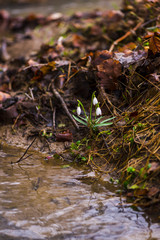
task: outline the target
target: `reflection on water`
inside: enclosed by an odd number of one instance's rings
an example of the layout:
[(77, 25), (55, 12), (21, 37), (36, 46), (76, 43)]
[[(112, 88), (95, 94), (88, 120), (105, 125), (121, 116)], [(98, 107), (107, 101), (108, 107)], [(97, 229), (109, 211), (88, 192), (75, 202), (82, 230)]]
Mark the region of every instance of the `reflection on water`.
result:
[(39, 0), (37, 5), (37, 1), (30, 1), (30, 4), (14, 4), (12, 0), (8, 0), (6, 1), (2, 1), (1, 5), (1, 9), (3, 7), (9, 11), (13, 14), (24, 14), (35, 13), (50, 14), (54, 12), (61, 12), (67, 14), (71, 14), (75, 12), (76, 11), (88, 11), (97, 8), (105, 10), (110, 9), (119, 9), (121, 4), (121, 0), (98, 0), (100, 1), (92, 0), (87, 0), (89, 1), (83, 0), (60, 0), (56, 1), (50, 0), (40, 1)]
[(160, 224), (155, 220), (144, 213), (142, 209), (134, 210), (128, 206), (124, 199), (117, 197), (114, 192), (116, 188), (108, 182), (100, 181), (96, 180), (93, 173), (88, 170), (76, 169), (72, 167), (63, 168), (64, 163), (52, 159), (52, 162), (45, 162), (44, 158), (36, 154), (23, 161), (19, 167), (17, 164), (12, 165), (9, 163), (17, 160), (23, 154), (17, 150), (0, 149), (0, 239), (17, 239), (21, 240), (26, 239), (73, 239), (92, 239), (96, 240), (107, 239), (111, 240), (115, 239), (120, 240), (135, 240), (160, 239)]

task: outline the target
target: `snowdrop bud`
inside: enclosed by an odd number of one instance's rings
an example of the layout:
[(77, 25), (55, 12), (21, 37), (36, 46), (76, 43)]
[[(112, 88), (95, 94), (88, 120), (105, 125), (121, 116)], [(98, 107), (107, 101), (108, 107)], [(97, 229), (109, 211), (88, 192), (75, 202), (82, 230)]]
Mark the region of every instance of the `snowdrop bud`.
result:
[(93, 100), (93, 105), (99, 104), (98, 103), (98, 101), (96, 97), (94, 97)]
[(80, 115), (81, 113), (81, 109), (79, 105), (77, 108), (77, 115)]
[(102, 115), (102, 112), (99, 106), (96, 110), (96, 116)]

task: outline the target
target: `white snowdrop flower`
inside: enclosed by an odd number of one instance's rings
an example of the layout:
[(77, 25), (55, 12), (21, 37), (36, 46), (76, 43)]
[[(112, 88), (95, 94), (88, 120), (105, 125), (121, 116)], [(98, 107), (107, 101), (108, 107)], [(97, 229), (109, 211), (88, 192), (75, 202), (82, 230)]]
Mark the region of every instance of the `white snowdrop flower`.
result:
[(96, 110), (96, 116), (98, 116), (102, 115), (102, 112), (99, 106)]
[(81, 109), (79, 105), (77, 108), (77, 115), (79, 116), (81, 113)]
[(93, 100), (93, 105), (99, 104), (98, 103), (98, 101), (96, 97), (94, 97)]

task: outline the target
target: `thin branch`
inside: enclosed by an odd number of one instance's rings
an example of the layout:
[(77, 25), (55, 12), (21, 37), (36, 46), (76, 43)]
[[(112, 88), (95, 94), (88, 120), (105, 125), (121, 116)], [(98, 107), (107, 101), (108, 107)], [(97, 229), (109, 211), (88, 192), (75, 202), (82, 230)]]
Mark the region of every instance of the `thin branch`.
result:
[(137, 29), (142, 25), (143, 21), (142, 19), (134, 28), (126, 33), (126, 34), (114, 41), (109, 50), (109, 52), (112, 52), (115, 46), (116, 45), (123, 40), (129, 36), (129, 35), (134, 34)]
[(31, 146), (32, 146), (35, 141), (37, 137), (35, 137), (31, 143), (27, 148), (22, 156), (20, 157), (18, 161), (14, 162), (11, 161), (11, 164), (16, 163), (18, 163), (30, 156), (31, 156), (31, 154), (24, 158), (24, 157), (28, 151)]
[(53, 128), (55, 131), (56, 125), (55, 121), (56, 111), (56, 107), (54, 107), (53, 112), (52, 118), (53, 120)]
[(70, 113), (65, 102), (57, 90), (56, 90), (54, 85), (52, 81), (52, 89), (53, 93), (55, 96), (60, 102), (62, 106), (62, 107), (64, 110), (66, 114), (73, 124), (77, 130), (79, 130), (79, 126), (78, 125)]

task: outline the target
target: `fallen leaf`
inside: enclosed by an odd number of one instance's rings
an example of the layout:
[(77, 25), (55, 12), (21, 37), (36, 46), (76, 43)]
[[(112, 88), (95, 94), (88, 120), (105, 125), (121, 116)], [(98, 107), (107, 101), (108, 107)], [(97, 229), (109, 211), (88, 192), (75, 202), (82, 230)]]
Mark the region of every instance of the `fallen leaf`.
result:
[(114, 90), (118, 89), (118, 78), (121, 74), (121, 63), (120, 65), (119, 61), (111, 59), (106, 59), (108, 60), (104, 60), (101, 64), (97, 66), (98, 72), (97, 74), (100, 79), (100, 85), (104, 87), (106, 89), (110, 90)]
[(150, 39), (149, 45), (149, 49), (153, 52), (153, 54), (159, 53), (160, 51), (160, 33), (159, 32), (155, 32), (154, 34)]
[(95, 66), (99, 65), (105, 60), (112, 58), (112, 56), (113, 54), (106, 50), (102, 50), (104, 51), (96, 51), (95, 55), (92, 61), (93, 66), (97, 67)]
[(156, 188), (157, 187), (153, 187), (149, 189), (148, 196), (150, 198), (154, 197), (156, 194), (160, 192), (160, 189)]
[(121, 52), (130, 52), (130, 50), (134, 50), (137, 46), (134, 42), (129, 42), (129, 43), (125, 45), (122, 47), (118, 47), (118, 51)]
[(138, 111), (133, 111), (135, 112), (131, 112), (129, 116), (129, 119), (131, 119), (138, 116)]
[(142, 196), (146, 196), (148, 192), (148, 190), (146, 189), (135, 189), (134, 191), (134, 195), (135, 197)]
[(148, 79), (155, 83), (158, 82), (160, 82), (160, 75), (159, 75), (156, 73), (152, 73), (151, 75), (150, 73), (148, 77), (150, 78)]
[(118, 83), (117, 79), (121, 74), (122, 70), (121, 69), (121, 65), (119, 61), (112, 58), (113, 54), (106, 50), (102, 50), (104, 51), (97, 51), (94, 56), (92, 62), (93, 67), (97, 69), (97, 75), (99, 79), (99, 84), (106, 89), (111, 90), (116, 90), (118, 87)]
[(10, 58), (10, 56), (7, 51), (7, 44), (5, 40), (3, 40), (0, 48), (0, 60), (3, 62), (5, 62), (9, 60)]
[(63, 18), (63, 17), (62, 13), (56, 12), (57, 13), (53, 13), (47, 17), (47, 20), (50, 21), (56, 21)]
[(0, 108), (0, 122), (4, 124), (10, 123), (14, 122), (12, 121), (17, 118), (18, 114), (16, 105), (13, 105), (11, 106), (6, 109)]
[(160, 166), (158, 162), (153, 162), (152, 161), (151, 166), (148, 170), (148, 173), (151, 173), (156, 171), (160, 169)]
[(0, 91), (0, 102), (2, 102), (6, 100), (7, 99), (11, 98), (12, 97), (8, 94)]
[(63, 142), (68, 141), (72, 141), (73, 139), (72, 133), (68, 132), (70, 131), (66, 131), (62, 133), (57, 133), (56, 136), (56, 141)]
[(124, 15), (121, 11), (117, 10), (108, 10), (110, 11), (107, 10), (105, 11), (104, 11), (102, 15), (107, 21), (108, 22), (118, 22), (122, 20), (124, 16)]
[(81, 35), (79, 34), (73, 34), (72, 37), (72, 43), (74, 47), (84, 47), (85, 45), (85, 43), (87, 39)]
[(116, 52), (115, 51), (114, 56), (113, 58), (117, 60), (126, 68), (127, 68), (132, 64), (140, 62), (140, 60), (144, 59), (147, 55), (147, 54), (144, 50), (141, 50), (137, 51), (128, 51), (127, 53), (125, 52), (126, 53), (122, 52)]

